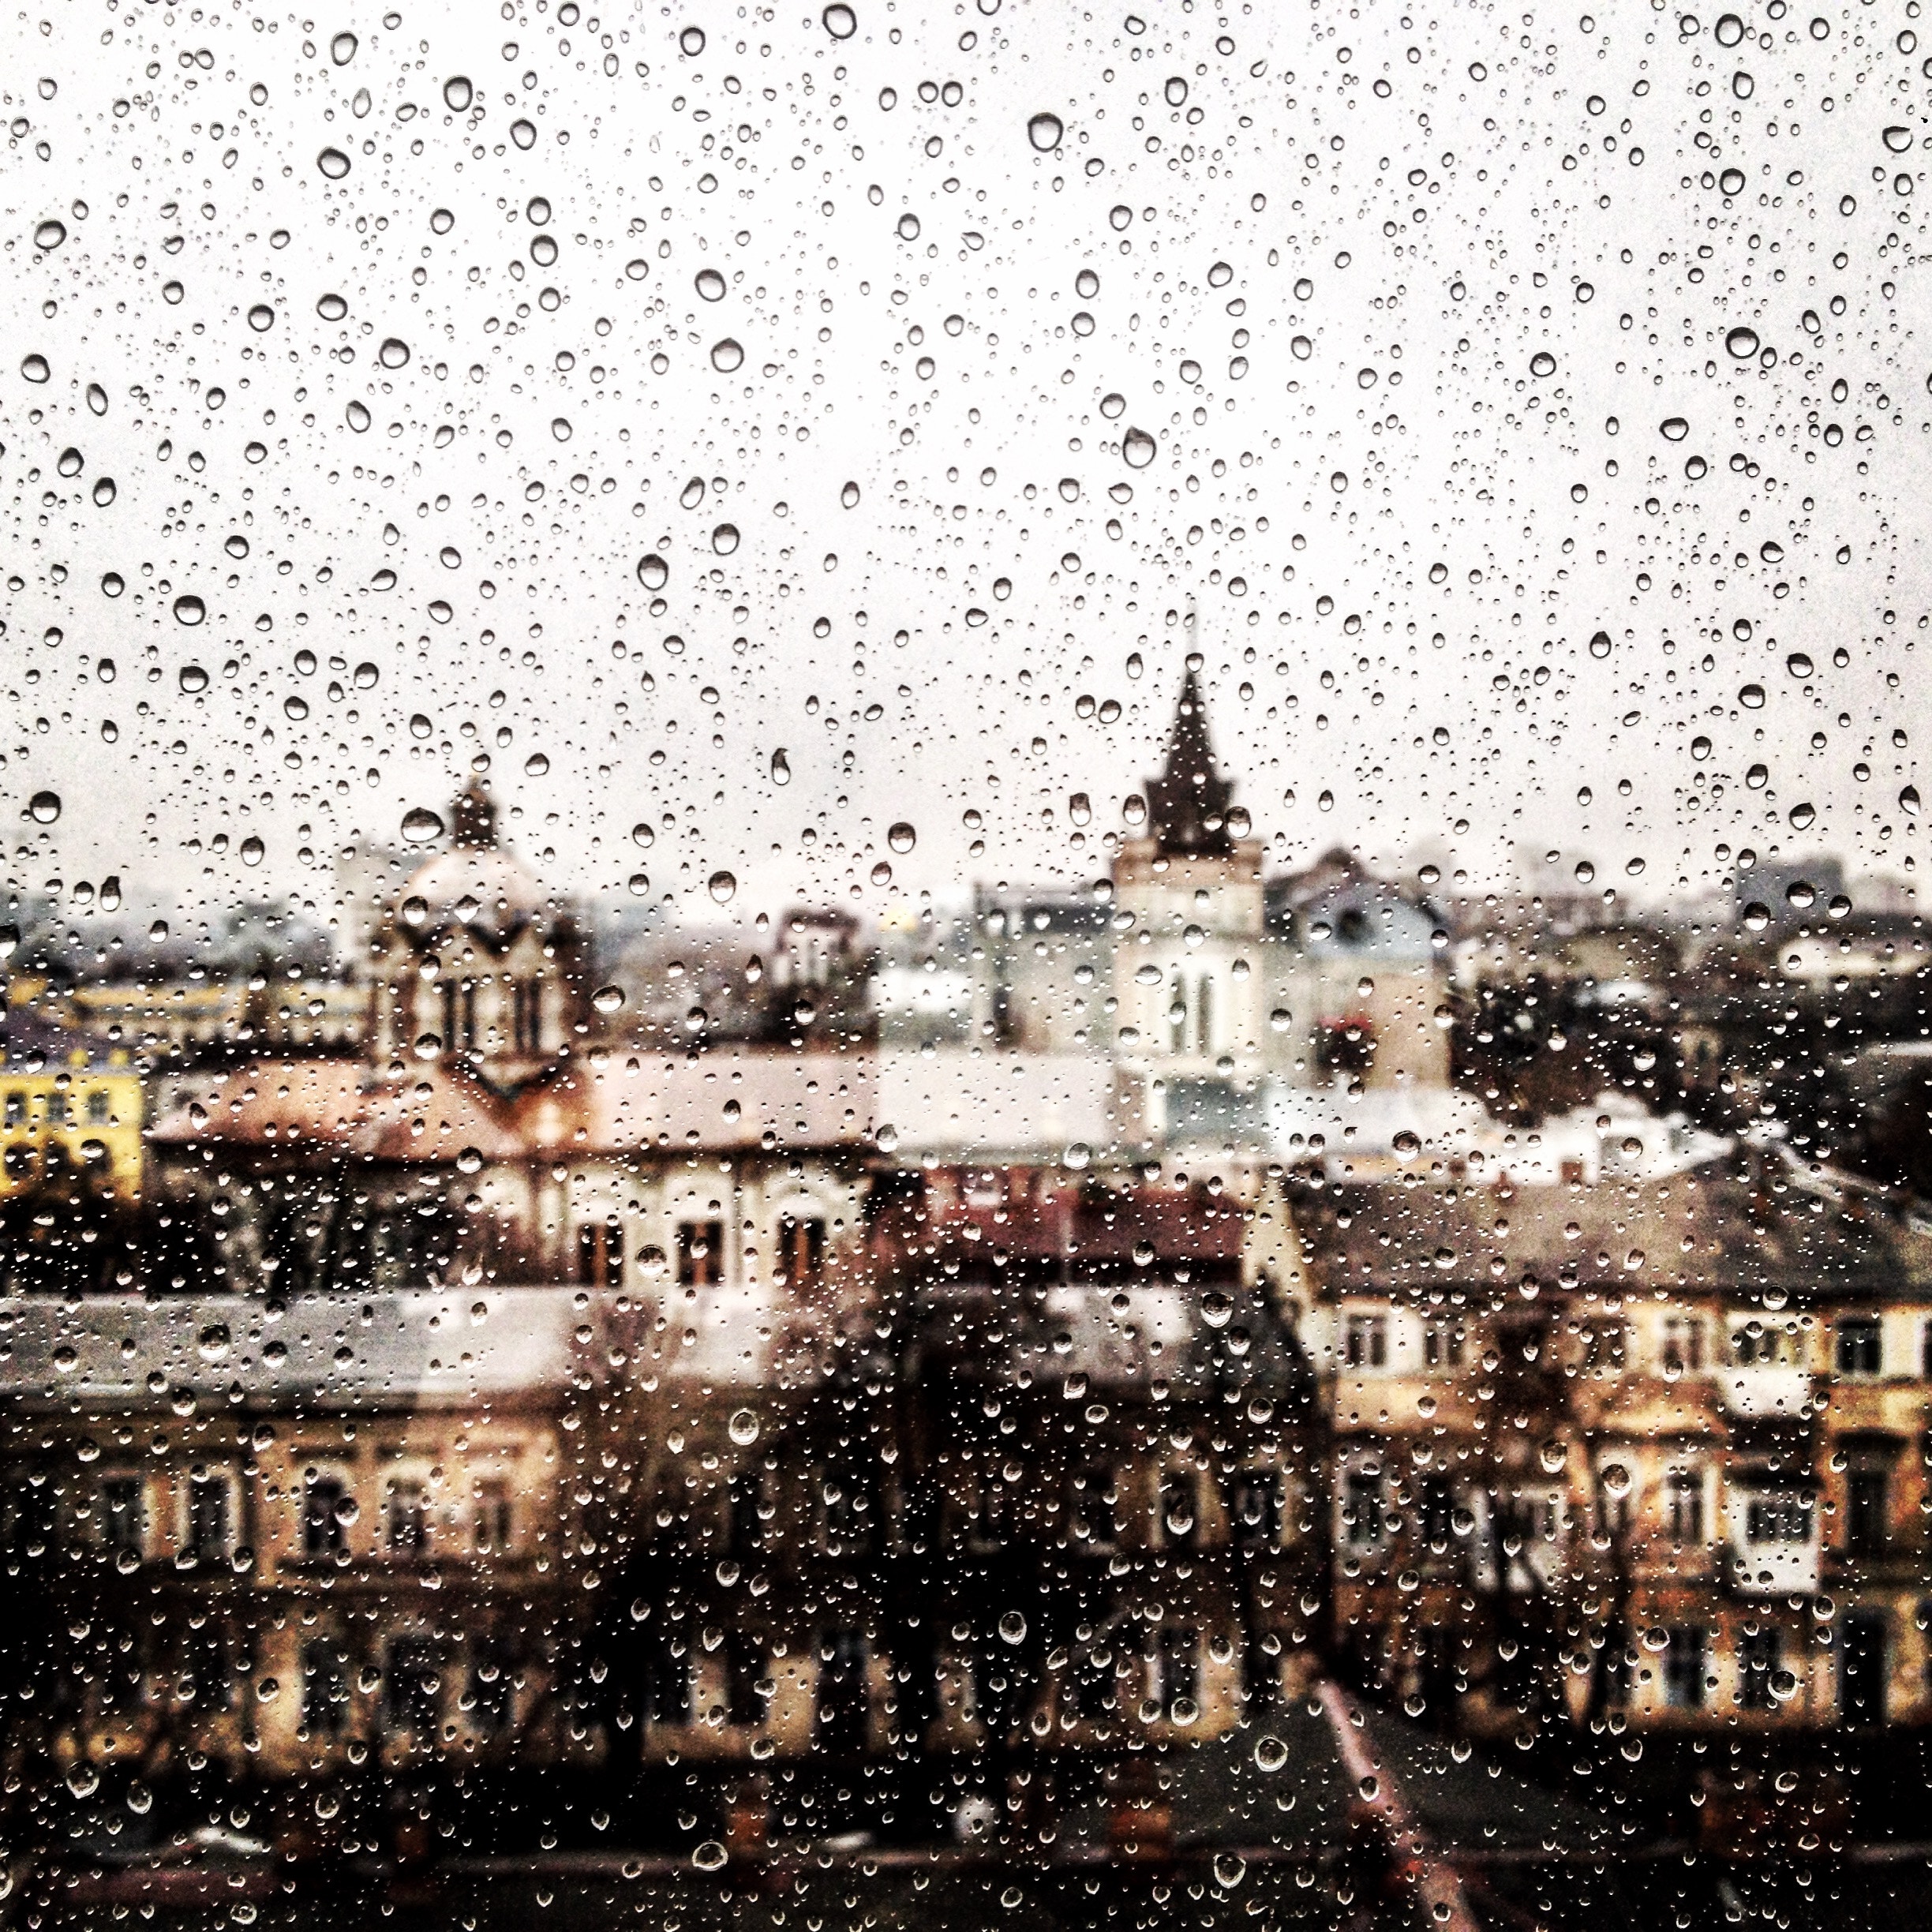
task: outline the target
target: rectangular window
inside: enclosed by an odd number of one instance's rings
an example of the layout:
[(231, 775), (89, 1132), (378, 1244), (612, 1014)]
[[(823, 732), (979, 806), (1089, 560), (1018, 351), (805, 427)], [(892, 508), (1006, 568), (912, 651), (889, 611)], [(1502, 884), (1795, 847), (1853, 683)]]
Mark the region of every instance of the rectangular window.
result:
[(99, 1533), (104, 1548), (118, 1558), (139, 1560), (144, 1557), (147, 1532), (144, 1485), (139, 1475), (117, 1474), (104, 1477), (100, 1482), (97, 1499), (99, 1514)]
[(1813, 1518), (1812, 1499), (1807, 1492), (1796, 1491), (1759, 1490), (1750, 1493), (1745, 1508), (1746, 1541), (1752, 1544), (1802, 1544), (1810, 1541)]
[(1842, 1318), (1837, 1326), (1835, 1359), (1837, 1372), (1846, 1376), (1874, 1377), (1882, 1373), (1882, 1330), (1877, 1318), (1855, 1316)]
[(726, 1498), (727, 1515), (725, 1541), (728, 1553), (740, 1557), (750, 1556), (765, 1548), (766, 1525), (777, 1512), (770, 1497), (771, 1485), (767, 1472), (761, 1469), (737, 1471), (730, 1480)]
[(347, 1550), (347, 1535), (344, 1508), (348, 1496), (347, 1485), (342, 1477), (331, 1473), (311, 1473), (305, 1482), (303, 1497), (303, 1555), (308, 1560), (316, 1561), (339, 1556)]
[(1701, 1471), (1679, 1470), (1670, 1472), (1665, 1481), (1665, 1506), (1668, 1533), (1673, 1541), (1683, 1547), (1702, 1544), (1705, 1539), (1705, 1482)]
[(1771, 1627), (1747, 1628), (1739, 1640), (1738, 1702), (1745, 1709), (1768, 1710), (1775, 1707), (1774, 1685), (1780, 1668), (1779, 1632)]
[(1356, 1468), (1346, 1473), (1342, 1511), (1345, 1542), (1355, 1548), (1379, 1544), (1383, 1536), (1382, 1483), (1379, 1470)]
[(680, 1286), (702, 1287), (720, 1285), (723, 1279), (724, 1223), (721, 1219), (679, 1223), (676, 1238), (677, 1278)]
[(47, 1116), (49, 1125), (66, 1126), (69, 1120), (69, 1096), (66, 1089), (57, 1088), (47, 1095)]
[(212, 1713), (231, 1709), (235, 1698), (233, 1663), (226, 1629), (217, 1617), (209, 1614), (190, 1621), (187, 1632), (185, 1678), (181, 1687), (182, 1696), (203, 1713)]
[(1704, 1364), (1704, 1323), (1701, 1316), (1693, 1315), (1668, 1316), (1663, 1325), (1661, 1365), (1667, 1374), (1702, 1372)]
[(1230, 1497), (1234, 1535), (1240, 1547), (1255, 1551), (1267, 1551), (1279, 1548), (1281, 1533), (1281, 1477), (1276, 1471), (1264, 1469), (1241, 1471), (1234, 1479)]
[(226, 1478), (218, 1475), (191, 1477), (188, 1494), (188, 1544), (195, 1557), (204, 1564), (224, 1563), (230, 1555), (232, 1541), (231, 1490)]
[(27, 1103), (24, 1093), (17, 1090), (11, 1090), (6, 1094), (4, 1106), (4, 1124), (8, 1127), (17, 1127), (24, 1124), (27, 1116)]
[(1708, 1656), (1709, 1632), (1701, 1626), (1677, 1626), (1670, 1627), (1663, 1659), (1666, 1702), (1672, 1709), (1698, 1710), (1705, 1707), (1708, 1684)]
[(1617, 1320), (1597, 1320), (1582, 1325), (1583, 1365), (1586, 1372), (1597, 1376), (1619, 1374), (1626, 1368), (1627, 1335), (1627, 1325)]
[(391, 1477), (385, 1490), (384, 1530), (385, 1552), (394, 1559), (419, 1562), (429, 1556), (430, 1542), (430, 1510), (425, 1483), (417, 1478)]
[(474, 1491), (473, 1525), (475, 1551), (479, 1556), (504, 1556), (511, 1551), (514, 1526), (512, 1496), (510, 1483), (503, 1477), (486, 1477), (477, 1480)]
[(1423, 1478), (1421, 1486), (1417, 1511), (1417, 1530), (1422, 1543), (1432, 1552), (1440, 1555), (1447, 1552), (1453, 1534), (1454, 1505), (1452, 1485), (1447, 1476), (1432, 1475)]
[(601, 1288), (622, 1286), (624, 1277), (624, 1231), (621, 1222), (614, 1216), (605, 1220), (580, 1226), (577, 1230), (576, 1277), (581, 1285)]
[(1465, 1329), (1462, 1322), (1447, 1317), (1430, 1317), (1424, 1327), (1424, 1351), (1425, 1365), (1432, 1368), (1461, 1367), (1464, 1361)]
[(440, 1727), (442, 1686), (440, 1648), (432, 1638), (399, 1636), (390, 1642), (385, 1688), (385, 1714), (390, 1731), (426, 1743), (435, 1737)]
[(1388, 1324), (1387, 1318), (1382, 1315), (1355, 1314), (1347, 1316), (1344, 1332), (1344, 1359), (1348, 1367), (1357, 1368), (1382, 1368), (1387, 1365)]
[(349, 1711), (350, 1690), (346, 1655), (343, 1647), (333, 1640), (319, 1638), (305, 1641), (301, 1648), (301, 1717), (304, 1728), (311, 1735), (328, 1739), (339, 1737), (345, 1728)]
[(821, 1218), (781, 1215), (778, 1226), (777, 1279), (798, 1289), (808, 1289), (819, 1285), (824, 1274), (826, 1254), (826, 1224)]
[(1872, 1556), (1883, 1552), (1889, 1539), (1889, 1474), (1883, 1468), (1853, 1469), (1847, 1478), (1845, 1539), (1847, 1551), (1855, 1555)]
[(1069, 1533), (1076, 1542), (1103, 1548), (1112, 1546), (1118, 1534), (1116, 1510), (1117, 1492), (1112, 1470), (1103, 1466), (1091, 1466), (1073, 1477), (1068, 1501)]
[(107, 1089), (96, 1088), (90, 1091), (87, 1095), (86, 1115), (88, 1123), (92, 1125), (103, 1125), (110, 1124), (111, 1115), (111, 1098)]

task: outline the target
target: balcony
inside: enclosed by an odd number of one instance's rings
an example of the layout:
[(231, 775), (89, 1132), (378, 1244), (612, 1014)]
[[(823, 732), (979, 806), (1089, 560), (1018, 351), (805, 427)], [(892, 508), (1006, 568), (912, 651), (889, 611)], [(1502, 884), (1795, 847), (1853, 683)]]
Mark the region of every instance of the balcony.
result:
[(1781, 1365), (1730, 1365), (1718, 1371), (1720, 1399), (1728, 1415), (1746, 1420), (1809, 1421), (1812, 1415), (1813, 1389), (1810, 1375), (1803, 1368)]

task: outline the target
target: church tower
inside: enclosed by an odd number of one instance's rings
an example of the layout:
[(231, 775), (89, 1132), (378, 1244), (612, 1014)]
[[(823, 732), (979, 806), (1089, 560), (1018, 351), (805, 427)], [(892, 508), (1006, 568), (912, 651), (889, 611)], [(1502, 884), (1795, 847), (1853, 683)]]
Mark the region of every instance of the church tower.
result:
[(1247, 814), (1232, 803), (1234, 785), (1218, 766), (1210, 738), (1197, 653), (1190, 651), (1160, 773), (1147, 785), (1145, 830), (1123, 841), (1114, 868), (1115, 904), (1133, 919), (1116, 950), (1115, 983), (1123, 1057), (1174, 1074), (1245, 1080), (1259, 1071), (1264, 1038), (1262, 844), (1248, 835)]

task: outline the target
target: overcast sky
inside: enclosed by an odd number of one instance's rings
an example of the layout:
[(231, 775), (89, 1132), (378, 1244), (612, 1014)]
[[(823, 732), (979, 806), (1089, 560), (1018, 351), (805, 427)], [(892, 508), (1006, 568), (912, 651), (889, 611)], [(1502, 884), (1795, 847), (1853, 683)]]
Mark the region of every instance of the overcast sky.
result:
[(1736, 852), (1837, 850), (1855, 871), (1904, 866), (1926, 650), (1928, 410), (1922, 62), (1904, 2), (1727, 13), (1362, 5), (907, 6), (345, 6), (313, 15), (75, 1), (7, 24), (0, 438), (9, 480), (3, 784), (17, 886), (120, 877), (213, 900), (292, 891), (328, 906), (335, 854), (354, 840), (397, 843), (486, 756), (511, 843), (560, 887), (715, 906), (706, 882), (733, 874), (732, 913), (830, 897), (873, 912), (972, 881), (1090, 880), (1171, 716), (1192, 607), (1222, 760), (1280, 865), (1342, 841), (1388, 865), (1431, 857), (1502, 880), (1519, 847), (1639, 894), (1711, 888)]

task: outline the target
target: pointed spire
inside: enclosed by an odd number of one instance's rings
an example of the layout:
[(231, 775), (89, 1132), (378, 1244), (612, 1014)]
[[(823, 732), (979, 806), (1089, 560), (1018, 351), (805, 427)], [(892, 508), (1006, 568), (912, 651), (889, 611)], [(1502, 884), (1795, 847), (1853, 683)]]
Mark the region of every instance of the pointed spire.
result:
[(1204, 705), (1192, 653), (1168, 740), (1163, 773), (1148, 784), (1151, 835), (1162, 848), (1171, 852), (1221, 856), (1231, 852), (1232, 841), (1226, 821), (1232, 792), (1231, 782), (1219, 775), (1208, 732)]
[(452, 843), (459, 848), (492, 848), (498, 844), (496, 807), (481, 777), (474, 777), (452, 804)]

